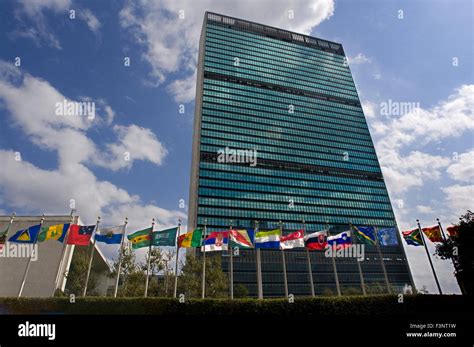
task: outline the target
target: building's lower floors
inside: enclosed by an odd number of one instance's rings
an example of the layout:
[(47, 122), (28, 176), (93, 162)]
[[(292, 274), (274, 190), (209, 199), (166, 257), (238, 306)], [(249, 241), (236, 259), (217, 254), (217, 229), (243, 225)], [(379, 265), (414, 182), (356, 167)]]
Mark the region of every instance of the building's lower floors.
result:
[[(334, 258), (326, 257), (323, 251), (307, 251), (303, 249), (284, 251), (288, 288), (288, 293), (297, 296), (312, 296), (309, 263), (311, 267), (315, 295), (338, 295), (338, 284), (341, 295), (364, 294), (363, 286), (367, 294), (388, 293), (387, 280), (392, 293), (400, 293), (413, 286), (406, 259), (400, 246), (389, 246), (381, 247), (384, 269), (379, 255), (375, 246), (365, 246), (364, 259), (358, 263), (357, 258)], [(257, 262), (256, 250), (239, 250), (239, 254), (232, 257), (233, 263), (234, 296), (258, 297)], [(284, 297), (285, 293), (282, 250), (275, 250), (264, 249), (260, 250), (263, 297)], [(229, 275), (230, 263), (230, 258), (227, 252), (222, 252), (222, 268), (225, 273)]]

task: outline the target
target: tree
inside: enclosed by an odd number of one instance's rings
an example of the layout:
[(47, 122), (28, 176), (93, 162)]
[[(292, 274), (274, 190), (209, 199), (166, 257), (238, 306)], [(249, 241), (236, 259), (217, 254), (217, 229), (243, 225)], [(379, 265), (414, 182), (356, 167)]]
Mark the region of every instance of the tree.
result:
[[(124, 247), (121, 252), (122, 259), (120, 275), (120, 280), (122, 284), (118, 291), (117, 296), (143, 296), (144, 292), (145, 276), (139, 264), (136, 263), (136, 257), (134, 251), (129, 247)], [(115, 279), (117, 275), (118, 267), (120, 258), (118, 257), (114, 262), (110, 276)]]
[(176, 251), (170, 249), (163, 252), (162, 253), (163, 273), (164, 277), (163, 290), (163, 294), (162, 296), (166, 297), (170, 296), (173, 292), (174, 277), (174, 264), (176, 253)]
[[(148, 296), (161, 296), (164, 294), (160, 291), (158, 281), (158, 273), (164, 269), (163, 254), (160, 248), (156, 248), (152, 247), (149, 252), (146, 253), (145, 262), (140, 265), (141, 269), (144, 274), (144, 278), (146, 278), (146, 273), (148, 265), (148, 259), (150, 255), (150, 264), (148, 292)], [(152, 280), (156, 277), (156, 281)]]
[[(69, 294), (82, 295), (85, 284), (89, 261), (90, 253), (88, 252), (80, 252), (76, 251), (73, 255), (70, 267), (68, 272), (66, 275), (67, 281), (66, 292)], [(94, 290), (97, 285), (97, 280), (95, 275), (92, 270), (89, 278), (88, 289), (88, 294), (94, 294)]]
[(249, 293), (248, 289), (245, 285), (240, 283), (241, 284), (237, 284), (234, 289), (234, 297), (237, 298), (245, 298), (247, 297)]
[[(184, 293), (188, 298), (195, 297), (201, 297), (202, 287), (202, 258), (188, 253), (186, 256), (185, 262), (182, 266), (182, 273), (179, 277), (178, 281), (180, 293)], [(221, 259), (219, 254), (214, 255), (206, 255), (206, 297), (216, 298), (228, 297), (228, 276), (222, 271), (221, 264)]]
[(473, 267), (474, 261), (474, 213), (469, 210), (459, 218), (460, 222), (456, 225), (457, 229), (457, 234), (448, 238), (436, 246), (436, 254), (443, 259), (451, 259), (455, 269), (455, 273), (460, 289), (464, 295), (473, 295), (474, 291), (474, 271)]

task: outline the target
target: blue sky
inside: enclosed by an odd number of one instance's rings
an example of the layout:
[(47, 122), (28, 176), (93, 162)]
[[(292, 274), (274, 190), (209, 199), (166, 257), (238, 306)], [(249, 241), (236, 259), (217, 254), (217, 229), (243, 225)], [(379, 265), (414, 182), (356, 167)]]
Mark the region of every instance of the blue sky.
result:
[[(5, 166), (0, 173), (0, 214), (69, 213), (70, 200), (74, 199), (78, 213), (85, 223), (93, 223), (99, 213), (106, 225), (119, 224), (127, 214), (132, 229), (146, 226), (155, 216), (159, 227), (172, 226), (179, 217), (186, 223), (187, 208), (180, 208), (180, 199), (188, 200), (197, 43), (205, 9), (303, 33), (342, 43), (357, 85), (401, 230), (414, 227), (417, 217), (427, 226), (434, 224), (437, 217), (446, 224), (457, 221), (455, 217), (474, 205), (473, 78), (473, 6), (471, 1), (334, 1), (329, 0), (259, 1), (176, 0), (172, 1), (88, 1), (58, 0), (2, 2), (0, 16), (0, 157)], [(418, 287), (425, 285), (433, 292), (435, 288), (423, 249), (410, 247), (407, 251)], [(96, 116), (92, 121), (80, 116), (58, 116), (54, 114), (55, 101), (95, 101)], [(419, 103), (419, 111), (385, 115), (381, 114), (382, 103)], [(442, 277), (442, 286), (449, 292), (459, 292), (451, 276), (452, 269), (447, 262), (436, 261), (436, 265)], [(21, 58), (21, 66), (14, 66), (16, 56)], [(130, 57), (130, 66), (124, 66), (125, 57)], [(179, 106), (184, 104), (185, 112), (179, 113)], [(123, 160), (126, 151), (132, 160)], [(14, 160), (19, 152), (21, 160)]]

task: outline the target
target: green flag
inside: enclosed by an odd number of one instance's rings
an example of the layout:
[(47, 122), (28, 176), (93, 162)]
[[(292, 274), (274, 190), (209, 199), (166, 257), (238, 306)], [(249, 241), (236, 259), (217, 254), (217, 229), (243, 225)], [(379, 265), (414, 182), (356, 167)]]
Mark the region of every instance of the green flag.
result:
[(130, 241), (132, 244), (132, 248), (135, 249), (141, 248), (150, 246), (150, 235), (152, 232), (152, 227), (150, 227), (145, 229), (137, 231), (127, 236), (127, 237)]
[(173, 228), (167, 229), (159, 231), (153, 232), (152, 237), (152, 245), (155, 246), (175, 246), (176, 244), (176, 235), (178, 230), (177, 226)]

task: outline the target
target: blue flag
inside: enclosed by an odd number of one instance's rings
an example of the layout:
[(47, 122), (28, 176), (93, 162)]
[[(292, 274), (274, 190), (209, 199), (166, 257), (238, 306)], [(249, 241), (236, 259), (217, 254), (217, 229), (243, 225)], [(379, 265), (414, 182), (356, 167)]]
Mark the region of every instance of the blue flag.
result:
[(38, 224), (18, 231), (8, 239), (9, 242), (20, 243), (36, 243), (38, 240), (38, 235), (40, 231), (42, 225)]
[(387, 229), (382, 229), (378, 230), (377, 234), (379, 242), (379, 244), (383, 246), (398, 245), (398, 242), (396, 234), (397, 231), (396, 228), (385, 228)]
[(368, 244), (372, 245), (375, 244), (375, 234), (374, 229), (372, 226), (368, 227), (354, 226), (353, 225), (354, 233), (357, 238), (361, 243)]
[(95, 241), (98, 242), (102, 242), (108, 244), (120, 244), (122, 240), (124, 229), (125, 231), (125, 225), (121, 225), (121, 226), (102, 228), (98, 231), (96, 232), (95, 237)]

